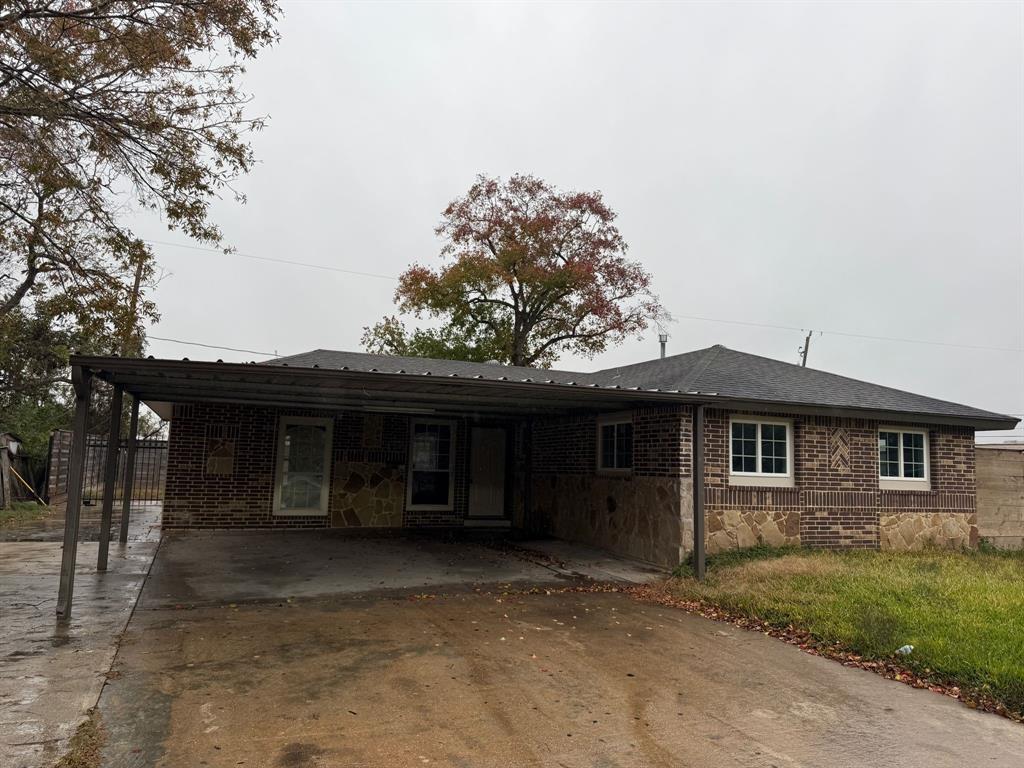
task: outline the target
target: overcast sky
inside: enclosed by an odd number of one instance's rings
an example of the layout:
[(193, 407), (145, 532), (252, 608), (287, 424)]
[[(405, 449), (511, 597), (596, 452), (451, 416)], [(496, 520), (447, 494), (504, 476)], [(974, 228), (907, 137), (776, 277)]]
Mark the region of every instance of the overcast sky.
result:
[[(653, 272), (655, 289), (677, 320), (671, 327), (670, 354), (716, 344), (796, 363), (803, 333), (764, 325), (822, 330), (811, 342), (810, 366), (1002, 412), (1024, 415), (1024, 6), (1018, 3), (626, 4), (355, 4), (285, 0), (280, 43), (251, 65), (244, 86), (254, 94), (253, 113), (270, 115), (269, 126), (252, 141), (261, 164), (239, 186), (249, 203), (220, 202), (214, 209), (229, 244), (248, 254), (395, 276), (414, 260), (437, 264), (439, 244), (432, 232), (445, 205), (468, 188), (476, 174), (534, 173), (561, 187), (603, 191), (635, 258)], [(395, 282), (157, 244), (165, 276), (155, 295), (163, 318), (152, 335), (285, 355), (315, 348), (357, 349), (362, 328), (392, 311)], [(649, 359), (659, 353), (655, 332), (590, 361), (566, 357), (557, 367), (587, 370)], [(160, 357), (249, 360), (259, 356), (151, 341), (150, 352)], [(862, 339), (834, 332), (1010, 349), (1001, 351)], [(188, 242), (148, 219), (139, 231), (152, 241)]]

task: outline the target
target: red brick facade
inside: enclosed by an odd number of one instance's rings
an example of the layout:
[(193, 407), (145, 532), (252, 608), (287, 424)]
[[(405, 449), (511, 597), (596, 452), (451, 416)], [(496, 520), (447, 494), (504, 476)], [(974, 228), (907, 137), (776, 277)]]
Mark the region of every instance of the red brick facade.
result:
[[(281, 416), (305, 416), (333, 418), (331, 473), (332, 489), (344, 489), (350, 482), (345, 468), (352, 464), (379, 466), (381, 473), (405, 477), (410, 439), (410, 416), (402, 414), (374, 414), (357, 411), (332, 412), (267, 408), (246, 405), (200, 404), (176, 406), (170, 432), (163, 524), (168, 527), (219, 528), (230, 527), (267, 528), (349, 527), (355, 523), (341, 514), (336, 493), (331, 492), (327, 515), (279, 516), (272, 514), (278, 435), (278, 421)], [(467, 421), (455, 418), (454, 475), (453, 511), (424, 511), (404, 510), (402, 525), (413, 527), (461, 525), (465, 515), (467, 499)], [(225, 474), (207, 474), (206, 466), (211, 428), (226, 428), (235, 436), (233, 471)]]
[[(470, 417), (455, 417), (454, 510), (439, 512), (412, 512), (393, 496), (404, 491), (410, 436), (410, 415), (286, 410), (253, 406), (199, 404), (176, 407), (170, 435), (164, 522), (168, 527), (232, 527), (281, 528), (367, 525), (347, 505), (367, 483), (366, 472), (389, 481), (400, 526), (461, 526), (467, 514), (471, 425), (479, 423)], [(729, 412), (706, 410), (705, 453), (706, 512), (710, 522), (737, 518), (774, 521), (788, 538), (808, 546), (874, 548), (880, 546), (880, 525), (912, 513), (973, 516), (975, 504), (974, 437), (970, 428), (929, 426), (930, 486), (928, 490), (881, 490), (878, 475), (878, 428), (884, 421), (804, 415), (770, 416), (792, 420), (793, 487), (764, 487), (731, 485), (729, 473)], [(542, 519), (556, 516), (577, 535), (601, 524), (628, 553), (636, 551), (628, 537), (672, 536), (686, 538), (692, 511), (692, 410), (690, 406), (642, 407), (630, 412), (634, 427), (633, 472), (612, 477), (597, 471), (597, 414), (532, 419), (528, 432), (525, 420), (499, 422), (510, 430), (513, 453), (509, 462), (509, 512), (527, 528), (545, 529)], [(333, 417), (331, 499), (327, 516), (283, 517), (272, 514), (279, 417), (283, 415)], [(207, 472), (212, 435), (220, 439), (230, 438), (228, 472)], [(364, 473), (355, 480), (349, 470), (356, 466)], [(628, 518), (628, 532), (615, 521)]]
[(771, 414), (768, 418), (792, 420), (794, 447), (794, 486), (790, 488), (741, 487), (729, 484), (729, 412), (709, 409), (706, 413), (705, 447), (706, 509), (709, 514), (726, 509), (799, 513), (799, 539), (804, 546), (838, 548), (877, 548), (879, 544), (879, 521), (882, 514), (905, 512), (974, 514), (975, 498), (974, 434), (968, 427), (927, 426), (930, 466), (929, 490), (883, 490), (879, 488), (878, 427), (892, 425), (894, 420), (878, 421), (821, 416)]

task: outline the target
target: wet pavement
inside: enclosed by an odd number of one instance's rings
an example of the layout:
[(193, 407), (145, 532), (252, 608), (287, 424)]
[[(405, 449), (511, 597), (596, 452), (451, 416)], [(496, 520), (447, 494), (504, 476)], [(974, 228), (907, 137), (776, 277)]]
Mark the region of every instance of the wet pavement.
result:
[[(0, 527), (0, 542), (13, 542), (36, 541), (61, 542), (63, 538), (64, 524), (64, 510), (62, 505), (48, 508), (37, 518), (20, 521)], [(100, 528), (101, 510), (98, 504), (87, 504), (82, 507), (80, 518), (80, 541), (98, 541)], [(161, 507), (159, 503), (147, 503), (134, 506), (131, 529), (133, 533), (160, 523)], [(112, 541), (117, 541), (119, 535), (120, 517), (120, 504), (119, 499), (115, 504), (114, 518), (111, 523)]]
[(99, 706), (107, 740), (101, 760), (109, 768), (232, 766), (287, 768), (338, 766), (554, 766), (599, 768), (697, 765), (730, 766), (1019, 766), (1024, 764), (1024, 728), (1002, 718), (968, 709), (956, 701), (810, 655), (777, 640), (674, 610), (636, 602), (620, 592), (573, 592), (558, 587), (578, 584), (578, 568), (547, 564), (471, 545), (410, 540), (359, 540), (311, 536), (168, 536), (122, 644)]
[(637, 603), (621, 593), (551, 593), (519, 596), (464, 593), (441, 598), (412, 597), (342, 598), (185, 609), (139, 610), (132, 622), (99, 707), (108, 736), (102, 764), (111, 768), (154, 766), (268, 767), (329, 766), (560, 766), (582, 768), (669, 766), (904, 766), (908, 768), (1024, 765), (1024, 728), (1009, 721), (971, 710), (950, 699), (811, 656), (778, 641), (676, 611)]
[(35, 532), (40, 540), (0, 541), (0, 766), (7, 768), (33, 768), (53, 765), (89, 709), (96, 704), (116, 651), (116, 644), (131, 614), (159, 541), (159, 508), (147, 507), (134, 510), (129, 544), (111, 543), (108, 572), (100, 574), (95, 569), (98, 544), (86, 541), (79, 543), (72, 619), (64, 625), (57, 622), (55, 614), (62, 546), (41, 533), (57, 529), (52, 520), (42, 521)]
[(663, 578), (667, 573), (638, 562), (617, 558), (597, 549), (565, 542), (524, 542), (511, 549), (500, 546), (485, 546), (468, 541), (430, 537), (357, 538), (343, 532), (321, 531), (168, 531), (141, 600), (141, 607), (151, 609), (183, 604), (188, 606), (338, 595), (372, 594), (393, 591), (464, 589), (480, 583), (522, 586), (565, 583), (586, 578), (640, 582)]

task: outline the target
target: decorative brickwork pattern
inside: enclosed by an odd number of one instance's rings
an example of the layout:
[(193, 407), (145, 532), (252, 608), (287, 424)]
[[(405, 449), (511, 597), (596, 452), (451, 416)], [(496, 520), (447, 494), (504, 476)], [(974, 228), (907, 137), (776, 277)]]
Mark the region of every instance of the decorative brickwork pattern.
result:
[[(899, 547), (903, 537), (882, 538), (880, 526), (883, 518), (890, 529), (909, 514), (926, 521), (932, 540), (949, 545), (976, 543), (974, 438), (972, 429), (936, 425), (929, 428), (930, 487), (927, 491), (881, 490), (879, 485), (877, 421), (792, 414), (794, 447), (793, 488), (729, 486), (729, 412), (709, 409), (706, 413), (706, 506), (709, 552), (731, 542), (739, 547), (753, 535), (757, 542), (769, 543), (761, 531), (754, 531), (746, 521), (753, 510), (782, 515), (791, 530), (794, 518), (799, 521), (798, 543), (813, 547), (842, 548)], [(712, 521), (724, 531), (712, 539)], [(744, 530), (730, 531), (726, 521), (734, 521)], [(946, 532), (935, 536), (936, 527)]]
[(829, 465), (831, 470), (841, 473), (847, 473), (851, 471), (850, 448), (850, 433), (844, 428), (840, 427), (831, 429), (829, 433)]

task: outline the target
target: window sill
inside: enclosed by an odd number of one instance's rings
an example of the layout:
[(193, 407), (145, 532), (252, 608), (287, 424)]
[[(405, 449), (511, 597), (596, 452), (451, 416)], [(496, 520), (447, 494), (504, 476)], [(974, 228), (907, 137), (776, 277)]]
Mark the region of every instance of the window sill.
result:
[(788, 488), (795, 487), (794, 477), (788, 476), (754, 475), (738, 475), (730, 474), (729, 479), (729, 485), (733, 486), (748, 487), (781, 487)]
[(273, 509), (273, 515), (276, 516), (288, 517), (309, 516), (327, 516), (327, 511), (319, 508), (311, 509), (289, 509), (285, 510), (279, 509)]
[(631, 477), (633, 473), (632, 469), (597, 468), (596, 472), (597, 476), (616, 477)]
[(406, 505), (406, 511), (415, 512), (453, 512), (454, 508), (453, 505)]
[(895, 490), (910, 491), (927, 492), (931, 490), (930, 481), (926, 480), (900, 479), (879, 479), (879, 486), (880, 490)]

